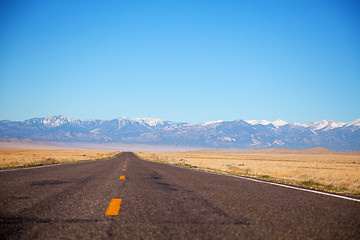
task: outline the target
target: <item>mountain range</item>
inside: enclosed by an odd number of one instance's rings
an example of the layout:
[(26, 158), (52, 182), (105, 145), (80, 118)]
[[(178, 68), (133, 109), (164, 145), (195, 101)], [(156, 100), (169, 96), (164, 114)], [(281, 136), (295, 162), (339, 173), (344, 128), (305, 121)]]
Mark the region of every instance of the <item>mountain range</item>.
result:
[(6, 120), (0, 121), (0, 138), (6, 141), (13, 139), (30, 139), (36, 142), (66, 142), (144, 144), (153, 145), (186, 146), (205, 148), (230, 149), (238, 149), (245, 150), (271, 148), (304, 149), (318, 147), (322, 147), (337, 151), (360, 151), (360, 119), (347, 123), (336, 122), (331, 120), (325, 120), (318, 122), (312, 122), (303, 124), (294, 122), (288, 123), (280, 119), (273, 122), (262, 120), (213, 121), (201, 123), (179, 123), (152, 118), (131, 118), (123, 117), (111, 120), (80, 120), (65, 116), (52, 116), (41, 118), (35, 118), (23, 121), (10, 121)]

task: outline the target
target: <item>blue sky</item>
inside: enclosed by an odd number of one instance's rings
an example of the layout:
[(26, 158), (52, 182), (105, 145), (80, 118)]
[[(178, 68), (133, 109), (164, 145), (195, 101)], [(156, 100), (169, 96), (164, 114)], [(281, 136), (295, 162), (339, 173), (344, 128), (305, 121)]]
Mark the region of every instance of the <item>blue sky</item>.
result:
[(262, 119), (273, 121), (279, 118), (289, 122), (307, 122), (328, 119), (347, 122), (360, 118), (360, 1), (303, 0), (299, 1), (183, 1), (74, 1), (68, 0), (34, 1), (2, 0), (0, 4), (0, 119), (18, 120), (62, 114), (81, 119), (111, 119), (122, 116), (159, 118), (179, 122), (199, 122), (215, 120)]

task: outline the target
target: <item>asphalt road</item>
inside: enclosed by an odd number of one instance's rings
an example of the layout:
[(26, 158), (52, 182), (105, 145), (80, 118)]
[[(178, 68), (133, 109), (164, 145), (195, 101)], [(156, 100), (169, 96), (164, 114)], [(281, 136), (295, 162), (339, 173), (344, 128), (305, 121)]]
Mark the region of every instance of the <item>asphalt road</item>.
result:
[[(360, 239), (360, 202), (291, 189), (227, 176), (214, 174), (141, 160), (131, 153), (123, 153), (114, 159), (8, 171), (0, 171), (0, 239)], [(110, 206), (113, 199), (117, 199), (114, 206)], [(105, 215), (108, 209), (113, 215)], [(121, 200), (120, 211), (117, 206)]]

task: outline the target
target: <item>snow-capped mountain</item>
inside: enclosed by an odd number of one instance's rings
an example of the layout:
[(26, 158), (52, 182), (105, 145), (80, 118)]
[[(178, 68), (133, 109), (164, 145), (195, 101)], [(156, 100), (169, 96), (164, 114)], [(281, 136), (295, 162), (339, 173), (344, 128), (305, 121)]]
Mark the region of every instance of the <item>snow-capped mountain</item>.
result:
[(302, 126), (309, 127), (314, 130), (321, 130), (326, 131), (337, 128), (342, 127), (346, 124), (345, 123), (332, 121), (333, 120), (322, 120), (324, 121), (316, 122), (312, 122), (304, 124)]
[(77, 124), (81, 122), (81, 121), (78, 120), (73, 118), (62, 115), (58, 115), (60, 116), (54, 116), (42, 118), (35, 118), (28, 120), (25, 121), (25, 123), (30, 124), (41, 124), (47, 127), (58, 127), (65, 124)]
[(49, 142), (95, 142), (99, 143), (116, 142), (131, 144), (170, 145), (199, 147), (203, 148), (244, 149), (277, 148), (283, 148), (300, 149), (318, 147), (322, 147), (337, 151), (360, 151), (360, 119), (347, 123), (336, 122), (331, 120), (325, 120), (318, 122), (312, 122), (303, 124), (294, 122), (288, 123), (279, 119), (273, 122), (265, 120), (256, 120), (212, 121), (201, 123), (176, 123), (155, 118), (134, 118), (122, 117), (110, 120), (81, 120), (63, 116), (53, 116), (42, 118), (34, 118), (22, 122), (14, 121), (0, 121), (0, 138), (5, 140), (12, 139), (30, 139), (34, 141)]
[(133, 120), (139, 123), (140, 124), (146, 124), (153, 127), (156, 126), (160, 125), (164, 125), (166, 123), (160, 119), (156, 118), (134, 118)]
[(252, 125), (256, 125), (258, 124), (263, 125), (267, 125), (271, 124), (277, 128), (281, 126), (283, 126), (287, 124), (288, 123), (280, 119), (279, 119), (277, 120), (273, 122), (272, 122), (265, 120), (249, 120), (245, 121)]
[(245, 121), (252, 125), (258, 125), (256, 124), (264, 125), (268, 125), (272, 122), (265, 120), (247, 120)]
[(353, 121), (346, 124), (345, 126), (348, 127), (352, 127), (350, 126), (355, 127), (360, 127), (360, 119), (357, 119)]

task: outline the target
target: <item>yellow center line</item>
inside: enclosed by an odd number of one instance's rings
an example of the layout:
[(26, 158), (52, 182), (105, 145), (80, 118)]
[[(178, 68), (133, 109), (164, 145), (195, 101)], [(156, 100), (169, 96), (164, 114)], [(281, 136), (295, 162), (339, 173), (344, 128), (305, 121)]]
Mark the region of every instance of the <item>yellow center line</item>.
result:
[(122, 180), (125, 179), (125, 176), (120, 176), (119, 180), (120, 179)]
[(112, 199), (105, 213), (106, 216), (113, 216), (118, 215), (119, 209), (120, 211), (120, 205), (122, 200), (120, 199)]

